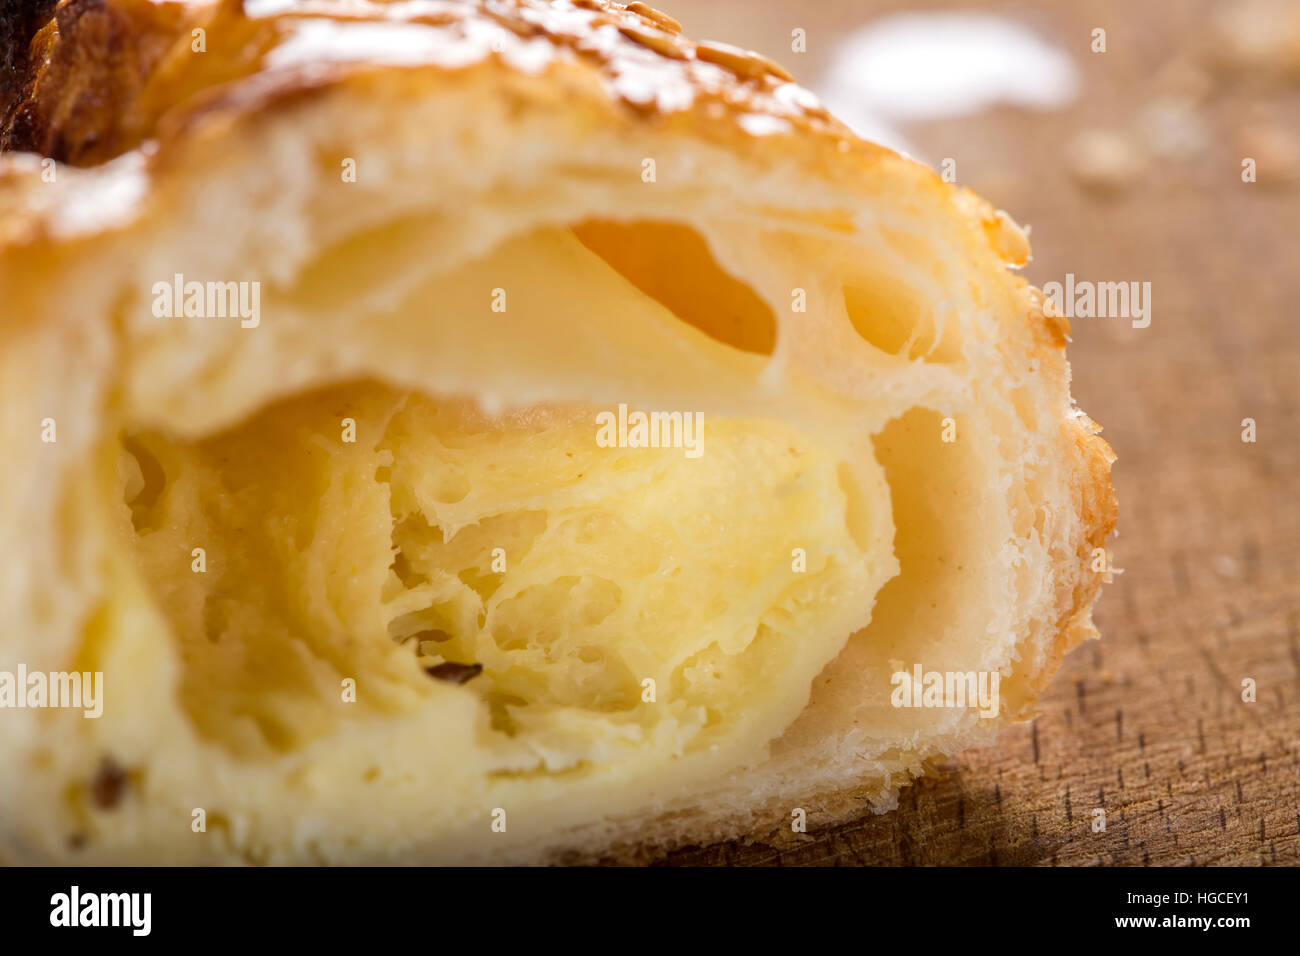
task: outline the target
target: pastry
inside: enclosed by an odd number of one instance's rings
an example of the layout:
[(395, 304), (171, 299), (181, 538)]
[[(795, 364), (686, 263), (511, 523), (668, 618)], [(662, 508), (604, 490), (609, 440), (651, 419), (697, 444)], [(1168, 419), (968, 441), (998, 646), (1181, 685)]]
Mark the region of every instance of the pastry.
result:
[[(98, 863), (482, 863), (644, 859), (684, 843), (815, 830), (869, 806), (884, 811), (925, 767), (1029, 716), (1065, 652), (1089, 636), (1115, 514), (1108, 447), (1069, 397), (1068, 326), (1015, 271), (1030, 255), (1024, 232), (1006, 215), (909, 159), (856, 138), (774, 62), (725, 44), (692, 42), (659, 10), (596, 0), (437, 2), (64, 0), (34, 34), (13, 29), (0, 158), (0, 507), (0, 668), (16, 691), (0, 714), (0, 843), (9, 859)], [(69, 672), (84, 676), (101, 714), (66, 699)], [(45, 706), (19, 706), (33, 675), (49, 675)]]

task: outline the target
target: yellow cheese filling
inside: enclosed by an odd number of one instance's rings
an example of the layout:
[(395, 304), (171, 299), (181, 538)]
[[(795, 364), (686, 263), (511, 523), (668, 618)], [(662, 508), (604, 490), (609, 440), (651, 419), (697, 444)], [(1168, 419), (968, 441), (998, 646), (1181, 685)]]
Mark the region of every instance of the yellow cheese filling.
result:
[(599, 438), (601, 408), (551, 404), (489, 418), (467, 402), (441, 400), (367, 381), (331, 387), (276, 402), (239, 425), (201, 439), (176, 441), (153, 431), (130, 434), (123, 441), (121, 494), (130, 511), (126, 545), (169, 625), (182, 664), (178, 700), (200, 735), (240, 759), (291, 753), (363, 715), (409, 714), (444, 695), (469, 695), (477, 701), (493, 773), (582, 771), (606, 762), (665, 759), (735, 745), (748, 752), (778, 734), (807, 700), (810, 680), (868, 618), (875, 591), (892, 571), (891, 556), (871, 553), (893, 534), (864, 534), (864, 501), (880, 500), (884, 477), (848, 467), (845, 454), (775, 421), (704, 417), (698, 457), (683, 447), (611, 447)]

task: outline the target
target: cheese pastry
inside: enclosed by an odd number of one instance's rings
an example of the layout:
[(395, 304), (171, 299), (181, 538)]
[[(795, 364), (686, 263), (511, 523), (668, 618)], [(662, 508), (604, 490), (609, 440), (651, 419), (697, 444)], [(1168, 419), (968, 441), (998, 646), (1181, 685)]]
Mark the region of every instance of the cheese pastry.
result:
[(734, 46), (685, 40), (674, 19), (645, 5), (588, 0), (229, 0), (63, 0), (46, 24), (12, 25), (0, 161), (0, 510), (0, 843), (8, 859), (92, 863), (473, 863), (642, 860), (684, 843), (817, 830), (870, 806), (884, 812), (931, 761), (992, 740), (997, 728), (1027, 717), (1066, 651), (1088, 637), (1115, 516), (1109, 449), (1070, 398), (1065, 324), (1013, 270), (1029, 258), (1025, 234), (1009, 217), (908, 159), (856, 138), (778, 65)]

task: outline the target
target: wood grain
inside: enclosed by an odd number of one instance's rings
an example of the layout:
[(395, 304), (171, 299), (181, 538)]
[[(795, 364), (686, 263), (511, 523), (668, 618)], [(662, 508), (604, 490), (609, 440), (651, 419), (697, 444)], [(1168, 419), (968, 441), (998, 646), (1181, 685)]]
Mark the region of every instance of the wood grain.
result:
[[(1118, 319), (1076, 319), (1071, 353), (1078, 403), (1100, 422), (1119, 457), (1113, 474), (1120, 502), (1120, 533), (1112, 552), (1123, 573), (1103, 596), (1096, 618), (1104, 637), (1070, 655), (1045, 697), (1038, 720), (1006, 731), (995, 747), (968, 752), (902, 795), (897, 811), (824, 828), (812, 813), (804, 842), (784, 848), (738, 843), (682, 849), (663, 862), (688, 865), (1002, 864), (1122, 865), (1293, 864), (1300, 862), (1300, 517), (1295, 476), (1300, 467), (1300, 187), (1283, 174), (1300, 156), (1274, 150), (1255, 184), (1241, 182), (1241, 159), (1257, 146), (1259, 128), (1300, 136), (1300, 86), (1251, 67), (1226, 72), (1210, 67), (1222, 51), (1209, 2), (1117, 2), (935, 5), (1000, 12), (1026, 23), (1070, 52), (1083, 73), (1083, 93), (1069, 108), (1042, 115), (1008, 108), (906, 130), (927, 157), (955, 157), (959, 179), (1033, 227), (1035, 259), (1026, 273), (1038, 285), (1073, 272), (1081, 279), (1152, 282), (1152, 323), (1144, 330)], [(679, 3), (668, 6), (693, 35), (720, 36), (771, 54), (812, 84), (836, 36), (901, 4), (863, 2), (808, 5), (782, 0), (728, 1)], [(1202, 144), (1156, 157), (1115, 196), (1088, 190), (1072, 174), (1071, 143), (1084, 128), (1107, 129), (1140, 143), (1159, 109), (1190, 103), (1206, 134)], [(808, 54), (791, 55), (788, 37), (795, 26), (808, 30)], [(1107, 29), (1108, 52), (1089, 52), (1090, 30)], [(1257, 420), (1257, 443), (1243, 443), (1241, 421)], [(1242, 679), (1258, 683), (1255, 703), (1242, 702)], [(1091, 829), (1095, 807), (1106, 810), (1105, 832)]]

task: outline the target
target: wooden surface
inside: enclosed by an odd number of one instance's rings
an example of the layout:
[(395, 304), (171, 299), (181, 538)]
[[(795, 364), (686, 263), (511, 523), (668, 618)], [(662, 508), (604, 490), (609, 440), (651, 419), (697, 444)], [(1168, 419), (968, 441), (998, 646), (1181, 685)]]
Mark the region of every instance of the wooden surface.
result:
[[(1300, 132), (1300, 83), (1270, 78), (1264, 62), (1223, 72), (1207, 68), (1224, 46), (1210, 25), (1214, 4), (1195, 1), (937, 5), (933, 8), (989, 10), (1013, 16), (1072, 53), (1084, 82), (1077, 102), (1043, 115), (1008, 108), (905, 130), (931, 156), (956, 158), (959, 179), (1033, 227), (1035, 258), (1026, 273), (1036, 285), (1065, 278), (1152, 282), (1151, 327), (1137, 330), (1121, 319), (1077, 319), (1071, 351), (1075, 395), (1119, 454), (1114, 477), (1120, 504), (1120, 532), (1112, 553), (1123, 574), (1105, 593), (1096, 614), (1103, 637), (1070, 655), (1044, 698), (1038, 721), (1006, 731), (996, 747), (968, 752), (922, 784), (903, 791), (898, 811), (824, 829), (810, 813), (808, 837), (791, 848), (730, 844), (680, 850), (664, 862), (701, 865), (989, 864), (1295, 864), (1300, 861), (1300, 512), (1296, 480), (1300, 447), (1300, 184), (1281, 181)], [(813, 83), (835, 36), (899, 4), (781, 0), (664, 0), (692, 35), (713, 36), (768, 52)], [(1155, 156), (1113, 196), (1081, 185), (1072, 148), (1080, 131), (1098, 127), (1142, 143), (1155, 106), (1192, 102), (1206, 137), (1166, 156)], [(1241, 159), (1260, 152), (1259, 183), (1241, 182)], [(795, 26), (808, 30), (808, 54), (790, 55), (788, 37)], [(1108, 52), (1089, 53), (1090, 30), (1107, 28)], [(1241, 421), (1257, 420), (1257, 443), (1243, 443)], [(1243, 678), (1258, 682), (1256, 703), (1241, 701)], [(1093, 808), (1106, 810), (1106, 832), (1092, 832)]]

